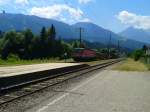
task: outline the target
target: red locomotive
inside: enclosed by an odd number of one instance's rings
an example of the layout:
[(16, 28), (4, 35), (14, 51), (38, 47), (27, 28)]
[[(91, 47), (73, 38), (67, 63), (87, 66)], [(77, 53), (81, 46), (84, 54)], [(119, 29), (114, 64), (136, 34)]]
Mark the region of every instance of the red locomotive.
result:
[(84, 61), (95, 60), (97, 57), (98, 56), (96, 51), (90, 49), (82, 48), (75, 48), (73, 52), (72, 56), (75, 61)]

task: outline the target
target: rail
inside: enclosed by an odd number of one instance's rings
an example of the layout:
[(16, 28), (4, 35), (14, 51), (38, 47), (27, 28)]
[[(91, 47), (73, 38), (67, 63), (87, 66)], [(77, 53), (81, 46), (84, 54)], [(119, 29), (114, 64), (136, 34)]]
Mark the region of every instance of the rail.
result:
[(119, 62), (123, 60), (124, 59), (117, 59), (115, 60), (99, 64), (92, 66), (82, 68), (59, 74), (54, 75), (56, 76), (50, 77), (46, 77), (35, 80), (20, 84), (11, 86), (4, 88), (2, 88), (0, 95), (0, 105), (2, 105), (13, 101), (18, 99), (29, 95), (42, 90), (48, 88), (48, 87), (56, 85), (63, 82), (71, 79), (82, 75), (85, 74), (89, 73), (96, 70), (104, 68), (111, 65)]

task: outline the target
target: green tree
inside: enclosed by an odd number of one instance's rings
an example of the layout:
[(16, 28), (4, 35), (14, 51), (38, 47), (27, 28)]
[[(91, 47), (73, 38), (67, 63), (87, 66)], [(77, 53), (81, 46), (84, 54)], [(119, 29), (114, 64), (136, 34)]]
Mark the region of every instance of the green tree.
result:
[(144, 57), (144, 51), (140, 49), (135, 51), (134, 50), (133, 57), (135, 61), (138, 61), (143, 55)]
[(10, 50), (11, 43), (10, 40), (6, 40), (5, 43), (4, 42), (1, 48), (1, 58), (5, 60), (6, 60), (9, 54)]
[(22, 59), (23, 58), (29, 59), (30, 57), (31, 51), (32, 53), (31, 46), (32, 42), (31, 44), (33, 37), (34, 39), (34, 35), (30, 29), (26, 29), (23, 33), (24, 36), (23, 41), (22, 55)]
[(48, 28), (47, 32), (47, 36), (50, 41), (51, 39), (51, 34), (52, 36), (51, 28)]
[(47, 36), (46, 29), (47, 28), (43, 27), (40, 34), (40, 37), (43, 42), (45, 41)]
[(0, 38), (3, 38), (3, 34), (4, 34), (0, 29)]
[(30, 51), (30, 58), (32, 59), (37, 58), (41, 58), (42, 56), (43, 51), (42, 53), (41, 50), (42, 52), (41, 41), (40, 37), (36, 36), (38, 37), (34, 37), (31, 42), (30, 49), (31, 53)]
[(48, 37), (50, 40), (54, 41), (56, 37), (56, 31), (54, 25), (52, 24), (51, 28), (49, 28), (47, 33)]
[(103, 53), (108, 54), (108, 49), (107, 48), (103, 48), (99, 50), (102, 54)]
[(8, 55), (11, 53), (20, 55), (20, 50), (22, 49), (23, 39), (23, 35), (21, 33), (17, 33), (14, 31), (9, 31), (11, 32), (7, 32), (4, 36), (3, 41), (2, 39), (1, 50), (1, 54), (3, 59), (7, 59)]
[(34, 36), (34, 35), (30, 29), (27, 29), (23, 32), (24, 36), (24, 44), (29, 45), (31, 42)]
[(143, 45), (142, 51), (143, 49), (144, 53), (146, 53), (147, 47), (146, 45)]
[(118, 58), (119, 57), (118, 50), (115, 48), (111, 48), (110, 50), (110, 54), (111, 58)]
[[(49, 30), (47, 32), (45, 27), (43, 27), (39, 36), (35, 36), (30, 29), (26, 29), (25, 31), (21, 32), (12, 31), (6, 32), (0, 40), (0, 54), (3, 59), (7, 59), (9, 57), (18, 57), (22, 59), (30, 59), (41, 58), (58, 57), (62, 57), (64, 53), (67, 53), (69, 58), (70, 55), (71, 57), (71, 53), (73, 48), (71, 44), (64, 42), (60, 39), (55, 39), (56, 37), (56, 33), (55, 28), (52, 24), (51, 28), (47, 29)], [(76, 45), (74, 46), (78, 46), (80, 45)]]
[(72, 47), (75, 48), (79, 48), (80, 46), (80, 42), (79, 41), (75, 41), (72, 43)]
[(72, 54), (73, 49), (72, 45), (68, 43), (62, 41), (63, 54), (66, 53), (67, 53), (68, 58), (72, 57), (71, 56), (71, 52)]
[(51, 36), (52, 40), (55, 40), (56, 36), (56, 31), (54, 25), (52, 23), (51, 30)]

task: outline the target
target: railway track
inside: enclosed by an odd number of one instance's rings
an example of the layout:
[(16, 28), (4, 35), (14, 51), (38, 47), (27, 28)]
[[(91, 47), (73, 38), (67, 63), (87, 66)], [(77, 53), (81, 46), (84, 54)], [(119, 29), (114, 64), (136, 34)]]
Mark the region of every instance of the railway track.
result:
[(115, 60), (107, 62), (92, 66), (86, 67), (79, 69), (67, 72), (60, 74), (58, 74), (53, 77), (49, 77), (43, 78), (36, 80), (32, 81), (22, 84), (12, 86), (4, 88), (2, 90), (0, 94), (0, 105), (6, 104), (13, 101), (21, 98), (32, 94), (36, 92), (40, 91), (49, 87), (52, 86), (56, 85), (71, 79), (82, 75), (96, 70), (104, 68), (111, 65), (119, 62), (123, 60), (122, 59), (118, 59), (116, 60)]

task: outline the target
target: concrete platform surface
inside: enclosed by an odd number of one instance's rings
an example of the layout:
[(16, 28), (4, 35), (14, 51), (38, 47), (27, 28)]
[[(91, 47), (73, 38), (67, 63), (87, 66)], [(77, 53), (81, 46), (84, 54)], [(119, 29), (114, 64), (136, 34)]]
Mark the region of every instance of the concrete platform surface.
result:
[(45, 64), (40, 64), (26, 65), (16, 66), (4, 67), (0, 67), (0, 77), (7, 77), (17, 75), (23, 74), (32, 73), (40, 71), (55, 69), (60, 68), (79, 65), (81, 64), (77, 63), (47, 63)]
[(47, 99), (42, 101), (38, 106), (33, 107), (33, 109), (25, 111), (28, 112), (150, 112), (150, 76), (149, 72), (124, 72), (104, 70), (105, 71), (97, 73), (89, 78), (88, 78), (71, 87), (66, 90), (63, 90), (62, 88), (54, 90), (59, 92), (57, 93), (60, 93), (56, 96), (47, 98)]

